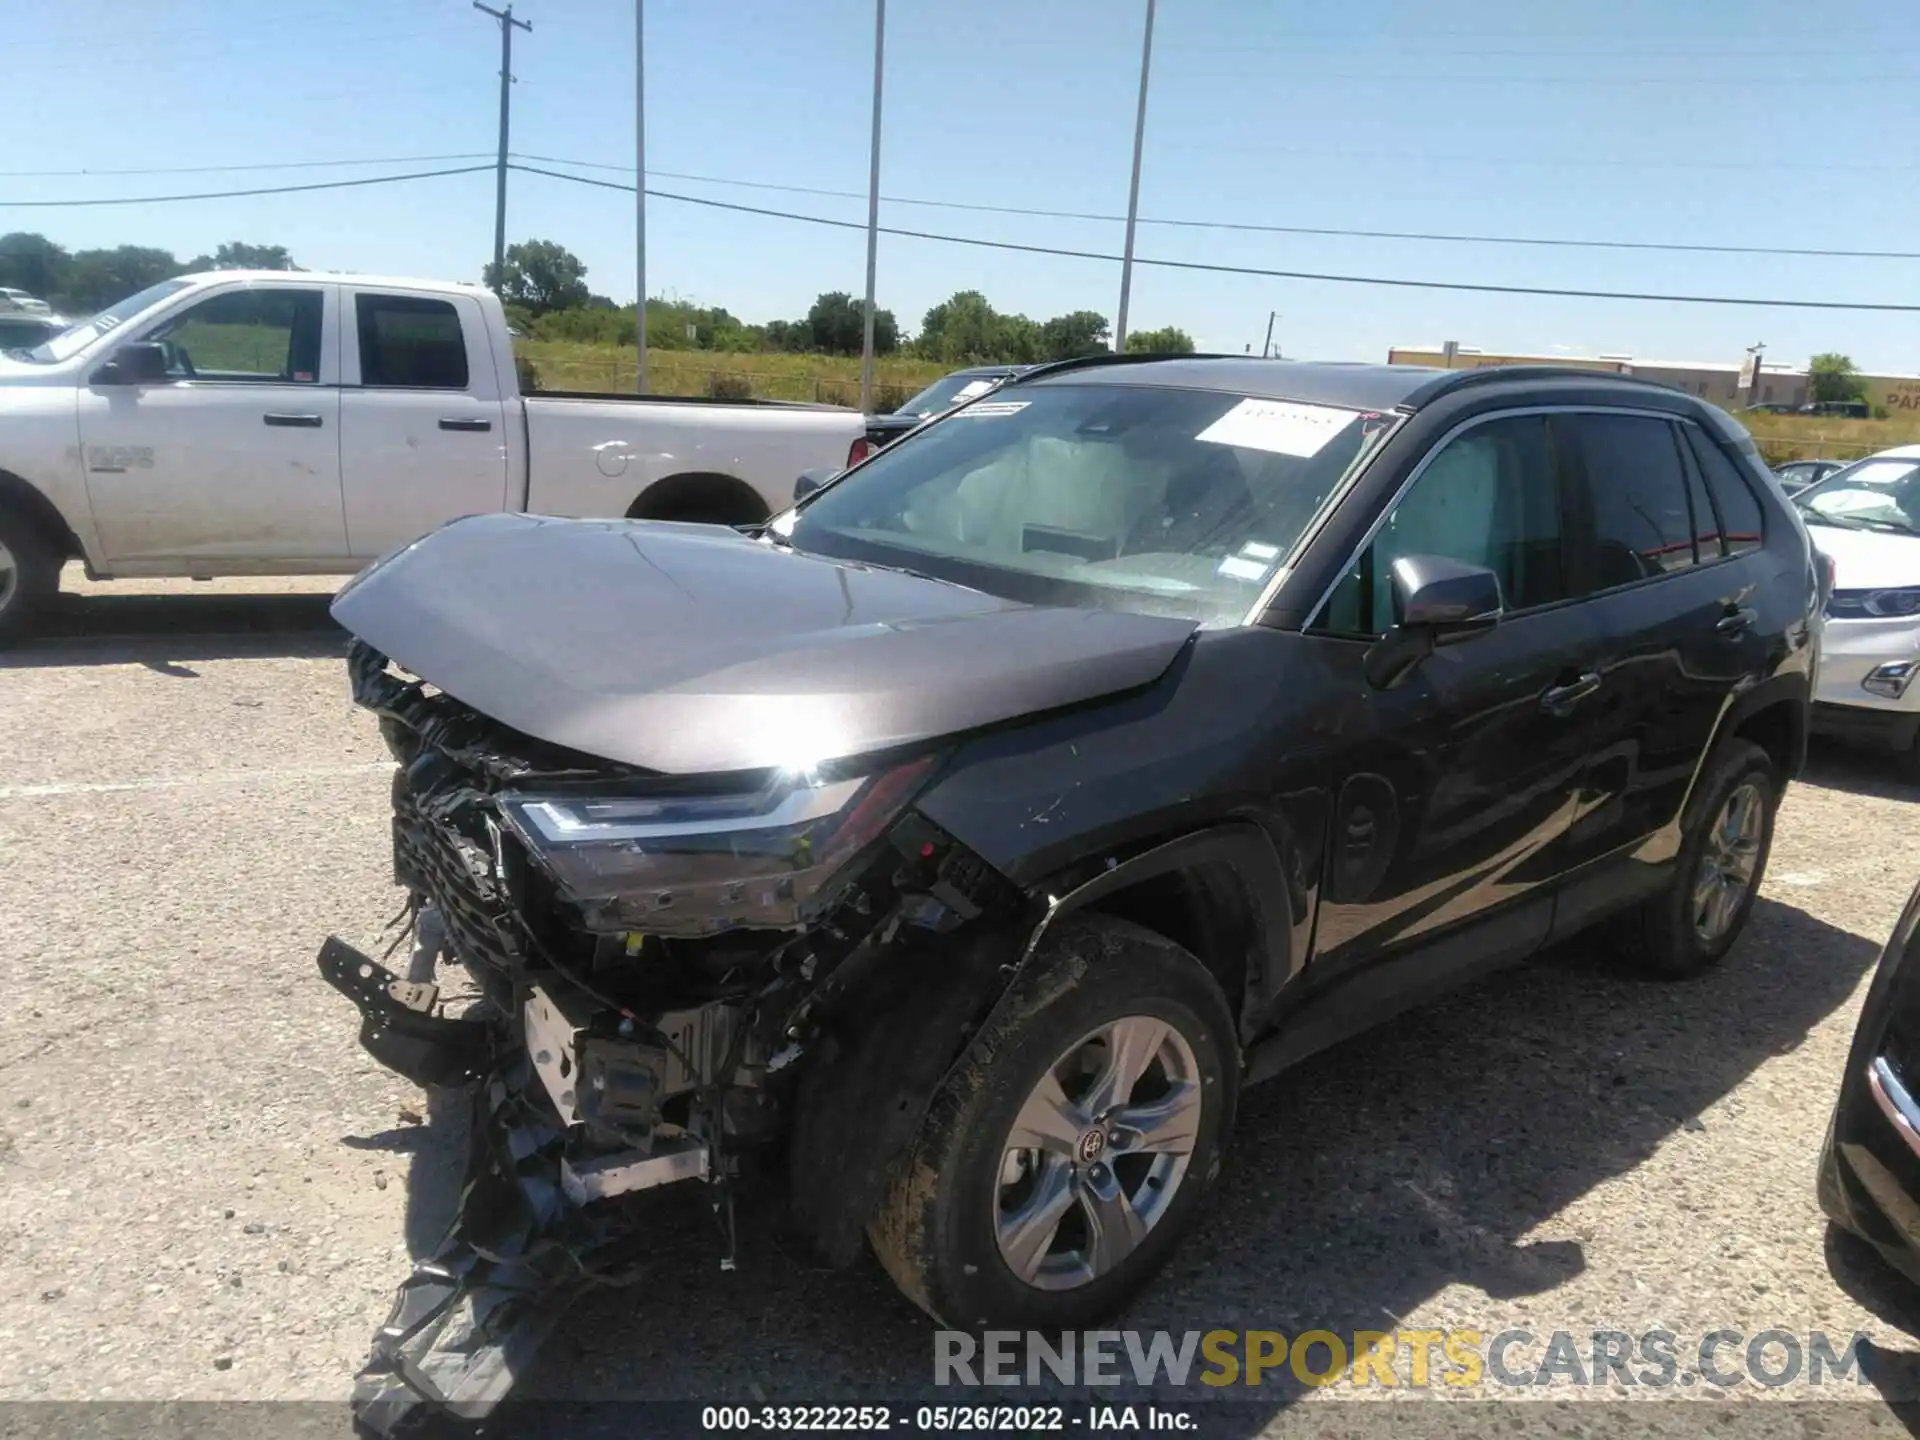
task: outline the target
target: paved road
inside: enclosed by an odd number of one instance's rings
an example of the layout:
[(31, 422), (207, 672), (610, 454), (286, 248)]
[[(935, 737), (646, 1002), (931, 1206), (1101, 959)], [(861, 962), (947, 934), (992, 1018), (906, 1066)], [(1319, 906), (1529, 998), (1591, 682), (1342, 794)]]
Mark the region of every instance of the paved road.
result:
[[(360, 1054), (350, 1009), (317, 980), (310, 957), (329, 931), (371, 947), (398, 899), (388, 877), (384, 755), (370, 720), (349, 705), (321, 582), (87, 589), (52, 638), (0, 655), (0, 1072), (0, 1399), (340, 1398), (410, 1254), (435, 1240), (458, 1183), (459, 1106), (398, 1082)], [(1767, 888), (1750, 930), (1724, 968), (1699, 983), (1671, 987), (1621, 977), (1594, 946), (1574, 946), (1327, 1055), (1249, 1098), (1211, 1220), (1124, 1323), (1146, 1330), (1567, 1329), (1871, 1333), (1867, 1371), (1891, 1397), (1919, 1395), (1908, 1297), (1828, 1235), (1811, 1197), (1811, 1170), (1866, 976), (1920, 863), (1916, 800), (1863, 759), (1822, 752), (1783, 810)], [(735, 1401), (929, 1395), (931, 1333), (872, 1265), (823, 1274), (749, 1215), (740, 1270), (720, 1274), (713, 1223), (693, 1192), (654, 1199), (660, 1256), (640, 1288), (595, 1296), (565, 1322), (524, 1389), (548, 1397)], [(1465, 1435), (1525, 1418), (1529, 1428), (1694, 1427), (1711, 1386), (1659, 1407), (1516, 1405), (1505, 1390), (1498, 1410), (1397, 1407), (1394, 1425)], [(1289, 1382), (1211, 1412), (1209, 1432), (1359, 1433), (1381, 1428), (1372, 1411)], [(1741, 1406), (1741, 1433), (1899, 1433), (1897, 1413), (1849, 1385), (1849, 1406)], [(626, 1412), (588, 1406), (562, 1411), (568, 1430), (600, 1434)]]

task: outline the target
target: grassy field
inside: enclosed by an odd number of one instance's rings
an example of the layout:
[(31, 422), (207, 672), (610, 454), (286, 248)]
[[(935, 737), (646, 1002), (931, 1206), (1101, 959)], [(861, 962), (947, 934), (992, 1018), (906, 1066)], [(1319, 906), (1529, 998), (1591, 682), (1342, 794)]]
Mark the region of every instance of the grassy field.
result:
[(1920, 417), (1880, 420), (1843, 420), (1824, 417), (1745, 414), (1738, 417), (1753, 435), (1764, 456), (1773, 464), (1804, 458), (1853, 459), (1896, 446), (1920, 443)]
[[(858, 404), (859, 360), (831, 356), (654, 350), (649, 354), (649, 389), (657, 394), (777, 399), (852, 405)], [(1773, 465), (1800, 458), (1852, 459), (1898, 445), (1920, 443), (1920, 416), (1880, 421), (1852, 421), (1821, 417), (1743, 414), (1738, 417), (1753, 435), (1766, 459)], [(545, 389), (631, 392), (635, 385), (635, 353), (632, 349), (587, 343), (528, 340), (517, 343), (518, 353), (535, 367), (540, 385)], [(952, 367), (939, 362), (890, 356), (876, 361), (876, 409), (889, 411)]]
[[(811, 355), (649, 350), (648, 387), (651, 393), (790, 400), (850, 405), (859, 403), (859, 359)], [(631, 392), (635, 387), (636, 354), (629, 348), (574, 342), (526, 340), (516, 343), (517, 354), (534, 365), (541, 389)], [(889, 357), (876, 360), (876, 407), (889, 411), (953, 367), (937, 362)]]

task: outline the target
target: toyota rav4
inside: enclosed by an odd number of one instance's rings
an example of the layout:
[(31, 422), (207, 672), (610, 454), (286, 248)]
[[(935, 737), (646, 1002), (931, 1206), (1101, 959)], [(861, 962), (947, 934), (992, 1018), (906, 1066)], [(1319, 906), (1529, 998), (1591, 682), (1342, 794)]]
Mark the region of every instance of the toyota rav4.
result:
[(836, 1261), (870, 1248), (912, 1302), (951, 1326), (1072, 1329), (1117, 1309), (1169, 1256), (1220, 1170), (1240, 1089), (1457, 984), (1603, 921), (1623, 958), (1659, 976), (1691, 977), (1728, 952), (1754, 904), (1783, 787), (1803, 762), (1823, 588), (1806, 532), (1734, 420), (1686, 394), (1612, 375), (1524, 368), (1464, 372), (1193, 358), (1070, 362), (1012, 380), (858, 465), (761, 529), (493, 515), (452, 523), (374, 566), (338, 596), (356, 700), (375, 711), (394, 756), (392, 850), (414, 943), (400, 972), (329, 939), (321, 971), (360, 1006), (365, 1047), (403, 1076), (473, 1089), (477, 1115), (465, 1204), (444, 1244), (403, 1286), (358, 1388), (362, 1417), (383, 1428), (424, 1400), (473, 1415), (500, 1397), (573, 1287), (620, 1272), (647, 1243), (626, 1196), (667, 1183), (701, 1185), (728, 1224), (743, 1186), (784, 1186), (796, 1226)]

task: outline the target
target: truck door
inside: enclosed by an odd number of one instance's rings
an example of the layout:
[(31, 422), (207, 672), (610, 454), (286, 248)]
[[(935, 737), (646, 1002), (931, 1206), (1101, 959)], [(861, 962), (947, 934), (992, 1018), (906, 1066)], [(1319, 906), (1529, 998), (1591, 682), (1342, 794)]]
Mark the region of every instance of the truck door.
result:
[(497, 374), (480, 303), (469, 295), (412, 293), (349, 286), (343, 301), (342, 473), (349, 549), (357, 560), (372, 560), (458, 517), (505, 509), (508, 472), (504, 410), (507, 378)]
[(102, 549), (113, 562), (174, 562), (197, 558), (324, 563), (347, 555), (339, 470), (340, 419), (334, 346), (325, 343), (337, 323), (337, 286), (287, 281), (241, 282), (219, 289), (125, 338), (160, 343), (167, 353), (167, 378), (151, 384), (83, 385), (78, 392), (78, 421), (90, 501)]

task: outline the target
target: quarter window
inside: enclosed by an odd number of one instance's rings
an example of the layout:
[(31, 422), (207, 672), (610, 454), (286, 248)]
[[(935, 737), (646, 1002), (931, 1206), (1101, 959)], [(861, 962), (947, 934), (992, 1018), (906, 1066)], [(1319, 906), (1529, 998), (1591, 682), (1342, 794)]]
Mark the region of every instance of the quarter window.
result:
[(1430, 460), (1330, 597), (1322, 627), (1342, 634), (1379, 635), (1395, 622), (1392, 593), (1392, 563), (1405, 555), (1432, 555), (1487, 567), (1499, 578), (1505, 607), (1514, 612), (1567, 598), (1558, 484), (1545, 422), (1540, 416), (1518, 416), (1480, 424), (1446, 443)]
[(1742, 554), (1760, 548), (1764, 539), (1762, 512), (1758, 501), (1735, 465), (1715, 442), (1694, 427), (1685, 426), (1685, 432), (1721, 520), (1727, 554)]
[(373, 387), (465, 390), (469, 379), (466, 348), (458, 312), (450, 302), (430, 298), (365, 294), (355, 297), (362, 384)]
[(320, 290), (252, 288), (216, 294), (167, 321), (144, 337), (165, 346), (169, 376), (174, 379), (309, 384), (318, 382), (324, 300)]
[(1696, 560), (1686, 478), (1670, 423), (1663, 420), (1624, 414), (1581, 413), (1556, 420), (1556, 435), (1568, 436), (1581, 458), (1593, 519), (1591, 571), (1586, 588), (1599, 592), (1694, 565)]

